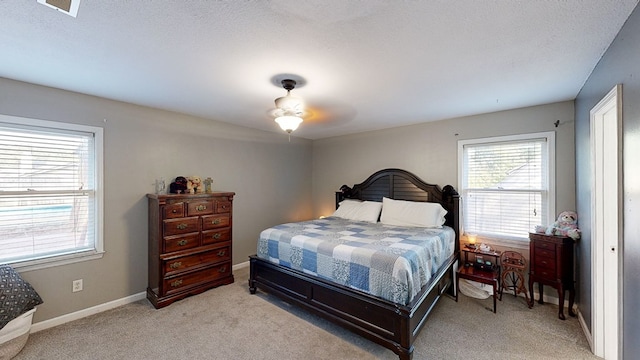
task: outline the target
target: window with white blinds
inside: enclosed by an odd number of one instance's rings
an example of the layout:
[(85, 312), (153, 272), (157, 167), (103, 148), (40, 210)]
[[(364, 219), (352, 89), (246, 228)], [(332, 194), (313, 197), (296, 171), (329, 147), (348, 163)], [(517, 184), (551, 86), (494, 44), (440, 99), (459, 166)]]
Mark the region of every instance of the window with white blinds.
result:
[(5, 116), (0, 116), (0, 263), (10, 263), (23, 266), (43, 264), (58, 261), (74, 261), (79, 258), (102, 253), (102, 199), (100, 185), (102, 162), (102, 128)]
[(555, 212), (555, 196), (553, 192), (555, 132), (541, 133), (459, 141), (460, 173), (460, 187), (462, 196), (464, 232), (488, 238), (522, 240), (528, 239), (528, 233), (534, 231), (535, 226), (552, 222), (551, 217)]

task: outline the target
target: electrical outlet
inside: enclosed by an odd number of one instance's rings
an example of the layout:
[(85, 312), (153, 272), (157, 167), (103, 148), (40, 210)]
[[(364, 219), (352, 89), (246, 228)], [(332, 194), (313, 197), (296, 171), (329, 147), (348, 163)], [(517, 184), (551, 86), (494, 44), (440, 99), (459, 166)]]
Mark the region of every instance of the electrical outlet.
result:
[(83, 279), (77, 279), (79, 280), (74, 280), (72, 284), (72, 292), (76, 292), (84, 290), (83, 289)]

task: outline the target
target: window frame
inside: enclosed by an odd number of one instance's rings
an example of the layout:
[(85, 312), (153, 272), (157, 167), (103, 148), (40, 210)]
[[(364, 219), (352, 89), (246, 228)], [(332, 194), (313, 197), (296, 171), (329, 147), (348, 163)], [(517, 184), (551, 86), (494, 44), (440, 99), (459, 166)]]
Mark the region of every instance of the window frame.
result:
[(27, 128), (50, 129), (54, 132), (59, 130), (64, 131), (77, 131), (91, 133), (94, 135), (94, 161), (95, 167), (94, 171), (95, 191), (94, 189), (95, 203), (94, 207), (95, 215), (93, 222), (95, 227), (94, 232), (95, 236), (93, 249), (69, 253), (67, 252), (56, 255), (51, 255), (44, 257), (34, 257), (30, 259), (6, 262), (13, 267), (22, 271), (27, 271), (41, 269), (102, 258), (104, 253), (104, 211), (103, 170), (104, 148), (104, 129), (100, 127), (70, 123), (13, 116), (0, 114), (0, 123), (16, 125)]
[[(499, 136), (482, 138), (458, 140), (458, 187), (463, 201), (466, 193), (465, 182), (465, 158), (464, 147), (468, 145), (474, 145), (517, 142), (530, 141), (543, 138), (546, 139), (547, 147), (547, 194), (546, 219), (541, 219), (542, 225), (549, 224), (555, 221), (556, 205), (556, 197), (555, 193), (556, 181), (555, 174), (556, 170), (555, 139), (555, 131), (543, 132)], [(505, 245), (516, 246), (528, 246), (529, 238), (523, 238), (486, 234), (472, 234), (477, 236), (480, 241), (487, 240)], [(465, 224), (464, 217), (466, 210), (464, 201), (461, 208), (463, 219), (460, 225), (463, 236), (468, 237), (469, 233), (464, 229)]]

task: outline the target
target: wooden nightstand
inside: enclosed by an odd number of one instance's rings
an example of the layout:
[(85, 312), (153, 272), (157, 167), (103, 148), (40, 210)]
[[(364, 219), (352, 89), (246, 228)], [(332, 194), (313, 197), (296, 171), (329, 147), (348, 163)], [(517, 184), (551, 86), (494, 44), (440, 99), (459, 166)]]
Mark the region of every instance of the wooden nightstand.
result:
[[(500, 285), (500, 267), (497, 262), (500, 255), (500, 251), (482, 251), (478, 249), (473, 249), (466, 246), (462, 246), (461, 251), (463, 255), (463, 266), (458, 270), (456, 278), (456, 289), (459, 289), (459, 280), (460, 278), (490, 285), (493, 287), (493, 312), (496, 313), (496, 300), (498, 296)], [(489, 259), (491, 265), (488, 265), (485, 259), (481, 264), (476, 261), (480, 257)], [(458, 291), (456, 291), (455, 301), (457, 302), (458, 298)]]
[(574, 240), (568, 237), (547, 235), (535, 233), (530, 233), (530, 259), (529, 290), (531, 294), (531, 306), (534, 302), (533, 283), (538, 281), (539, 291), (539, 303), (543, 305), (543, 285), (549, 285), (556, 288), (559, 296), (559, 308), (558, 317), (565, 321), (564, 308), (564, 297), (565, 291), (569, 291), (569, 305), (568, 312), (570, 316), (574, 316), (573, 307), (575, 297), (574, 278), (574, 248), (573, 250)]

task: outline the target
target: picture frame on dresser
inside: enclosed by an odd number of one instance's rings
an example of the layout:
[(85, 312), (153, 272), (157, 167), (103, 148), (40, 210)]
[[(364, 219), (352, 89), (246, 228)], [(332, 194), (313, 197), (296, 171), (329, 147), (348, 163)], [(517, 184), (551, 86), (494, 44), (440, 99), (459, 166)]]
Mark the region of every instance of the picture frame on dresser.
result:
[(215, 287), (234, 282), (232, 267), (232, 250), (233, 202), (234, 192), (214, 192), (203, 194), (147, 194), (149, 210), (148, 251), (148, 277), (147, 298), (155, 308), (161, 308), (188, 296), (197, 294)]

